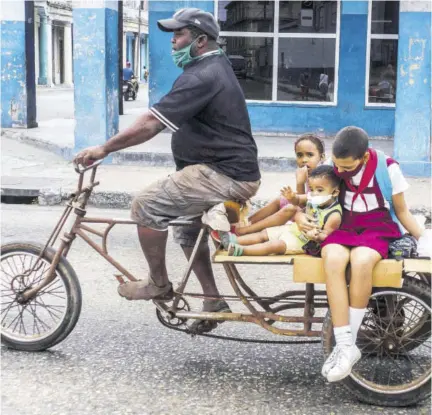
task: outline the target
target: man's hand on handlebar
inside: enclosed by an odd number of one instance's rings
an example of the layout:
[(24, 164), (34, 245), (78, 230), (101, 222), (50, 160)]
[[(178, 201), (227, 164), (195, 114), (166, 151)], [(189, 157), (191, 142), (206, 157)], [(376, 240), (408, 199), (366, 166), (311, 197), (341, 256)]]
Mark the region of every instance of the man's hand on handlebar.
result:
[(83, 150), (75, 156), (74, 160), (73, 160), (75, 164), (79, 164), (83, 166), (89, 166), (94, 162), (101, 159), (105, 158), (109, 153), (105, 150), (104, 150), (103, 146), (92, 146), (94, 147), (89, 147)]

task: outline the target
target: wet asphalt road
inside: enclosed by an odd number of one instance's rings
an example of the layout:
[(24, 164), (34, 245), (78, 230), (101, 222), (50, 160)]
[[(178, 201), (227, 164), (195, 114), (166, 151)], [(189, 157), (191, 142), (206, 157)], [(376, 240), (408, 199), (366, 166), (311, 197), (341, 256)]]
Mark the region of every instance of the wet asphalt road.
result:
[[(83, 306), (80, 319), (75, 329), (66, 340), (46, 352), (34, 353), (19, 352), (2, 348), (2, 413), (6, 415), (148, 414), (351, 414), (427, 414), (431, 411), (428, 403), (416, 408), (384, 408), (365, 405), (356, 401), (341, 385), (330, 385), (321, 377), (322, 353), (320, 344), (306, 345), (260, 345), (190, 337), (163, 327), (157, 320), (153, 304), (143, 302), (128, 302), (117, 295), (113, 268), (81, 241), (76, 241), (69, 256), (81, 283), (83, 295)], [(44, 242), (61, 211), (60, 207), (45, 207), (18, 205), (2, 205), (2, 243), (19, 240)], [(131, 227), (124, 226), (114, 230), (109, 245), (110, 253), (137, 276), (146, 276), (146, 265), (138, 246), (135, 230)], [(288, 268), (279, 266), (265, 269), (257, 265), (240, 268), (246, 278), (258, 292), (288, 285)], [(216, 333), (281, 340), (252, 325), (235, 323), (224, 323)], [(185, 261), (178, 247), (169, 239), (169, 271), (174, 281), (179, 281)], [(127, 217), (127, 211), (100, 210), (92, 209), (93, 215)], [(231, 294), (221, 268), (217, 266), (216, 271), (220, 288)], [(241, 306), (236, 304), (231, 308), (240, 310)]]

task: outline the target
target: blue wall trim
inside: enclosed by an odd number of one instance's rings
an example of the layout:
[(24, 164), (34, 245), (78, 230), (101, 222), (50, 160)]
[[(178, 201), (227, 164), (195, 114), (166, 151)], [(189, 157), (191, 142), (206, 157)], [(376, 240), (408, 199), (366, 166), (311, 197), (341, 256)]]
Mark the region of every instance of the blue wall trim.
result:
[(342, 3), (342, 14), (359, 15), (357, 14), (363, 15), (368, 14), (368, 1), (343, 0)]
[(74, 26), (74, 68), (75, 74), (74, 78), (75, 110), (75, 152), (89, 146), (102, 144), (113, 135), (118, 132), (119, 115), (118, 104), (118, 52), (117, 48), (118, 42), (117, 34), (118, 12), (108, 8), (94, 9), (74, 8), (73, 12)]

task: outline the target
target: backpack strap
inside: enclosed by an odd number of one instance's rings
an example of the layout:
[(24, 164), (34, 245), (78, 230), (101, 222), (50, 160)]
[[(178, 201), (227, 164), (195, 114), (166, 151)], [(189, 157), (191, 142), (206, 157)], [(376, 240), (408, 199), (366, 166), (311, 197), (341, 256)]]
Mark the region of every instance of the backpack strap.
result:
[(375, 174), (376, 179), (381, 192), (384, 198), (390, 206), (390, 213), (393, 221), (398, 225), (402, 234), (406, 233), (404, 229), (397, 218), (396, 214), (394, 210), (392, 198), (393, 189), (388, 169), (386, 156), (382, 151), (376, 150), (378, 158), (378, 162), (377, 167)]

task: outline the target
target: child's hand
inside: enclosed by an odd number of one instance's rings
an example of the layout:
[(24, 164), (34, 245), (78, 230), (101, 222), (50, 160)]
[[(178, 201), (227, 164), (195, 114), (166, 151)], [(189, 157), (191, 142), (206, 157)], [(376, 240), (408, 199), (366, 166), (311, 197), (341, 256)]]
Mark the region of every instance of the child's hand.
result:
[(288, 186), (286, 186), (281, 189), (281, 195), (292, 204), (295, 204), (297, 198), (297, 194)]
[(314, 241), (318, 241), (319, 239), (320, 230), (318, 229), (313, 229), (306, 232), (305, 235), (308, 239)]
[(308, 173), (307, 166), (302, 166), (304, 167), (298, 168), (296, 170), (296, 181), (297, 185), (305, 185), (307, 181), (308, 177)]

